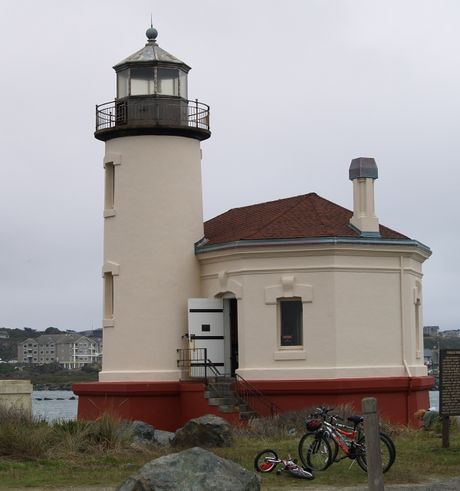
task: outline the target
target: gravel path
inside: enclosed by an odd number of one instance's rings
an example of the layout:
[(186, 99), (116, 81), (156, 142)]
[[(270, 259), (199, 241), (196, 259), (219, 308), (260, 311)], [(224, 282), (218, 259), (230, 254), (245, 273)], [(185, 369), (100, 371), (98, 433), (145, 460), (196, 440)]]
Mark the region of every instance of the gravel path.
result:
[[(460, 491), (460, 477), (439, 481), (434, 481), (430, 483), (418, 484), (392, 485), (385, 486), (385, 491)], [(324, 486), (315, 486), (314, 482), (306, 481), (304, 487), (296, 487), (291, 490), (283, 487), (284, 491), (299, 491), (299, 489), (304, 489), (310, 491), (368, 491), (367, 486), (338, 487)], [(7, 488), (11, 491), (97, 491), (115, 491), (115, 487), (70, 487), (66, 488)], [(0, 483), (0, 489), (7, 489), (2, 487)]]

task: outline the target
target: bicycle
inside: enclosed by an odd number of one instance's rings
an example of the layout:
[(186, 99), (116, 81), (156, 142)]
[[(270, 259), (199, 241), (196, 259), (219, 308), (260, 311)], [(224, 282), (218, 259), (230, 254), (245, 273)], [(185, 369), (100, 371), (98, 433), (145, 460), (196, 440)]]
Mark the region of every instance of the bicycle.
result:
[[(307, 432), (300, 440), (298, 448), (299, 455), (303, 464), (318, 472), (324, 470), (334, 463), (348, 457), (357, 463), (367, 473), (367, 464), (365, 438), (363, 427), (363, 416), (352, 415), (347, 420), (353, 424), (353, 427), (338, 423), (340, 416), (327, 414), (334, 409), (321, 407), (312, 414), (306, 424)], [(380, 431), (380, 448), (383, 473), (387, 472), (394, 463), (396, 456), (396, 449), (390, 437), (384, 433)], [(337, 460), (339, 449), (343, 452), (344, 456)]]
[(254, 466), (256, 471), (265, 473), (273, 471), (278, 465), (282, 464), (282, 468), (277, 470), (277, 474), (280, 475), (283, 471), (293, 476), (309, 480), (314, 479), (314, 474), (309, 469), (300, 467), (290, 456), (286, 459), (279, 459), (277, 454), (274, 450), (266, 449), (257, 454), (254, 460)]

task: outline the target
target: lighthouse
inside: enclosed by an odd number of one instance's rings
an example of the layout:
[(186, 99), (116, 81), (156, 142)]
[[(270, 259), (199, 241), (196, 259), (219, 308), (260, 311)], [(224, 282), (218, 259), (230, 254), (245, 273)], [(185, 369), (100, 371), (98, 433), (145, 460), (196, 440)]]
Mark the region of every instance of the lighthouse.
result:
[(103, 281), (104, 285), (103, 320), (104, 354), (100, 381), (177, 381), (179, 377), (175, 352), (187, 328), (187, 298), (200, 296), (198, 265), (193, 246), (203, 237), (200, 142), (210, 137), (208, 105), (189, 100), (187, 82), (190, 66), (161, 48), (157, 42), (158, 31), (151, 26), (146, 32), (147, 41), (144, 47), (114, 66), (117, 84), (115, 100), (97, 106), (95, 138), (106, 143), (103, 161), (105, 172)]
[(352, 404), (358, 410), (363, 397), (378, 397), (382, 417), (399, 424), (410, 423), (416, 410), (427, 406), (432, 382), (423, 363), (422, 264), (432, 254), (428, 246), (382, 224), (375, 213), (374, 184), (379, 172), (373, 157), (354, 157), (347, 172), (353, 184), (353, 211), (313, 193), (235, 208), (202, 223), (201, 142), (210, 137), (208, 105), (189, 99), (187, 81), (190, 67), (158, 46), (156, 28), (148, 28), (146, 46), (114, 66), (117, 81), (116, 100), (96, 106), (96, 138), (105, 143), (103, 162), (105, 175), (103, 280), (104, 284), (103, 330), (103, 363), (98, 382), (73, 385), (73, 391), (79, 396), (78, 417), (91, 419), (109, 411), (125, 419), (146, 421), (158, 429), (174, 431), (192, 418), (212, 413), (238, 423), (245, 417), (325, 405)]

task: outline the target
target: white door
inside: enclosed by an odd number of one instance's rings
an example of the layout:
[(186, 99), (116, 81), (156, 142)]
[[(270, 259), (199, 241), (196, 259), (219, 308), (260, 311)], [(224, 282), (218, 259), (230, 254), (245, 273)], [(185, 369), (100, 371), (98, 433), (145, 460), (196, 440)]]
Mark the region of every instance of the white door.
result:
[(194, 298), (188, 300), (188, 332), (191, 345), (195, 348), (206, 348), (207, 359), (214, 364), (223, 375), (224, 372), (224, 332), (223, 309), (223, 299)]

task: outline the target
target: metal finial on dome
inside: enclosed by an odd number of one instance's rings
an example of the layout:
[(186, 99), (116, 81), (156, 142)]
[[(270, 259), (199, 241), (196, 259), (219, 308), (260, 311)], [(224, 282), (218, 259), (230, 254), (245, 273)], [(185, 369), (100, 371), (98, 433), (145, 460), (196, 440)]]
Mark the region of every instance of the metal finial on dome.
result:
[(153, 27), (152, 16), (151, 14), (151, 24), (149, 28), (147, 29), (146, 34), (147, 37), (149, 41), (156, 41), (156, 39), (158, 35), (158, 30)]

